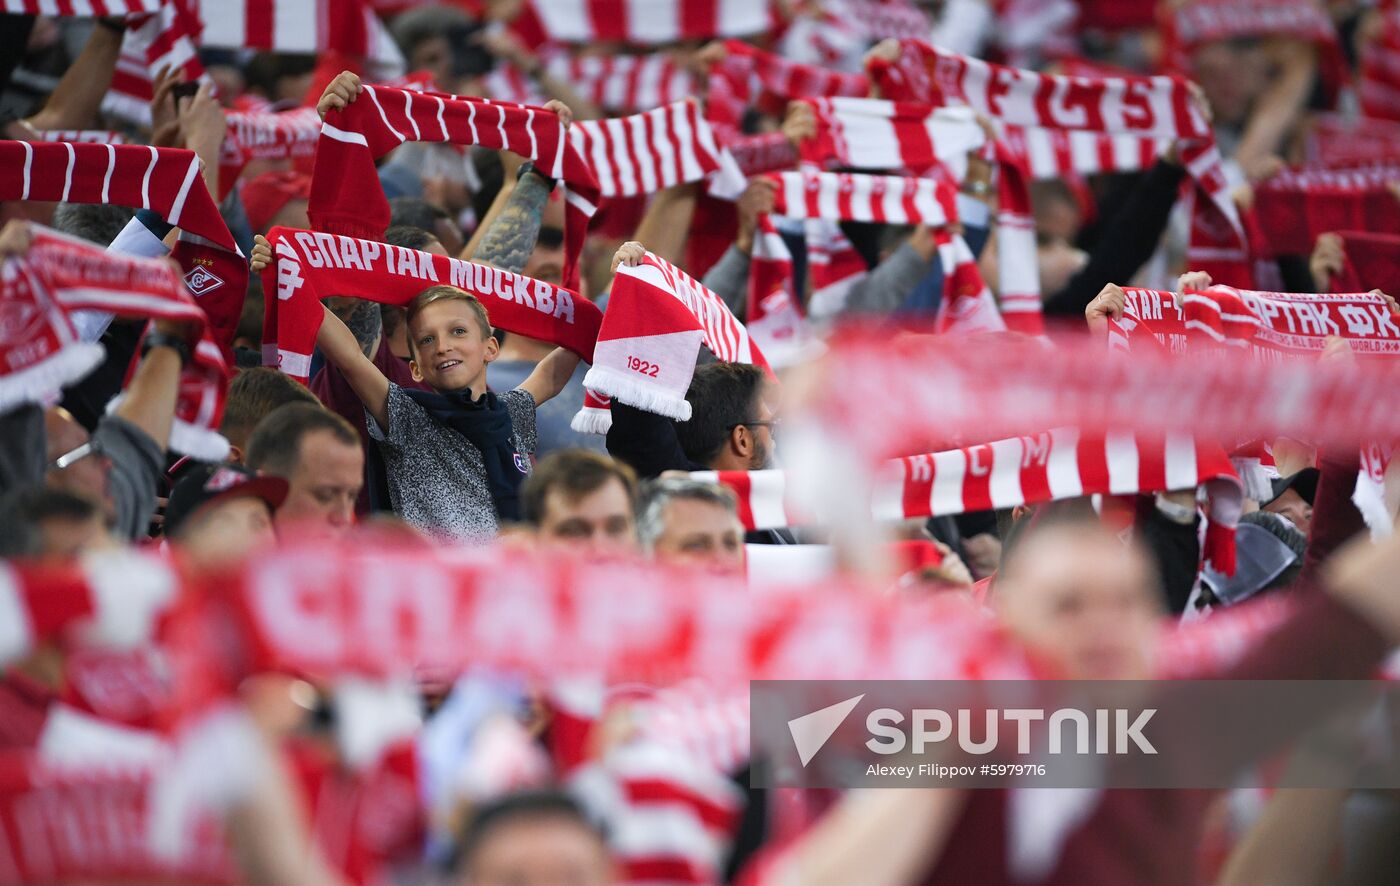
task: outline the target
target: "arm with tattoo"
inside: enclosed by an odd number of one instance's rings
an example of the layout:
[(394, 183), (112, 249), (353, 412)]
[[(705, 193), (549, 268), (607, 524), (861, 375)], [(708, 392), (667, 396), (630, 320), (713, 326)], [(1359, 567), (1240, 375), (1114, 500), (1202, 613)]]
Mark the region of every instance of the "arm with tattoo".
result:
[(362, 353), (371, 360), (377, 351), (382, 333), (382, 321), (378, 303), (372, 301), (349, 297), (330, 297), (325, 300), (326, 307), (340, 320), (353, 336)]
[(541, 225), (543, 211), (551, 190), (546, 180), (538, 175), (528, 173), (518, 179), (497, 215), (490, 222), (474, 251), (463, 256), (473, 261), (516, 273), (522, 270), (534, 249)]

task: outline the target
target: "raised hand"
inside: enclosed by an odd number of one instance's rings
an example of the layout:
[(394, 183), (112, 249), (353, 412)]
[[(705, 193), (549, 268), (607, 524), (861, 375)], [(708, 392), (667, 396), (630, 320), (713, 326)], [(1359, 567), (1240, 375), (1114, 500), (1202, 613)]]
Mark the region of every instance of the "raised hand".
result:
[(634, 241), (627, 241), (616, 251), (611, 264), (611, 271), (616, 272), (621, 265), (630, 267), (639, 265), (646, 254), (646, 249), (641, 243)]
[(1345, 256), (1342, 238), (1339, 234), (1328, 232), (1319, 235), (1309, 258), (1309, 269), (1316, 292), (1324, 292), (1328, 290), (1331, 278), (1342, 271), (1345, 261)]
[(767, 177), (755, 177), (749, 180), (749, 185), (737, 201), (738, 229), (735, 244), (742, 253), (751, 254), (759, 216), (772, 211), (775, 204), (777, 184)]
[(1108, 319), (1121, 320), (1126, 306), (1126, 292), (1120, 285), (1108, 284), (1101, 291), (1087, 306), (1085, 312), (1086, 321), (1091, 331), (1096, 335), (1106, 331)]
[(317, 111), (322, 121), (330, 111), (343, 109), (356, 99), (363, 90), (359, 77), (351, 71), (344, 71), (332, 80), (328, 85), (317, 103)]
[(815, 112), (811, 106), (805, 102), (793, 101), (788, 104), (781, 128), (782, 133), (794, 147), (798, 147), (802, 141), (815, 137), (817, 129), (817, 124)]
[(572, 110), (563, 102), (557, 99), (552, 99), (546, 103), (543, 107), (547, 110), (554, 112), (559, 118), (567, 130), (574, 119)]
[(1184, 292), (1188, 289), (1197, 290), (1203, 290), (1212, 285), (1212, 279), (1208, 273), (1203, 271), (1189, 271), (1179, 276), (1176, 292), (1179, 294)]
[(250, 260), (250, 268), (253, 273), (259, 273), (272, 263), (273, 256), (270, 244), (266, 237), (261, 234), (256, 234)]
[(32, 238), (30, 223), (23, 219), (10, 219), (0, 231), (0, 260), (13, 256), (23, 255), (28, 251)]

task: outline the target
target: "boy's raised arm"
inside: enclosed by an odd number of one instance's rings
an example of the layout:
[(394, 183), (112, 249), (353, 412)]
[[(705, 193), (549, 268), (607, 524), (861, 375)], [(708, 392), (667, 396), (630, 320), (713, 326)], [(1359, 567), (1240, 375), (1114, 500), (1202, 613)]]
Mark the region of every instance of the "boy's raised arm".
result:
[[(388, 431), (388, 399), (390, 382), (366, 354), (360, 343), (346, 325), (328, 309), (323, 306), (323, 321), (318, 333), (317, 344), (326, 360), (337, 367), (383, 431)], [(251, 259), (252, 273), (259, 274), (272, 262), (271, 244), (262, 234), (255, 235)]]
[(580, 356), (560, 346), (553, 351), (538, 363), (530, 375), (519, 386), (531, 395), (538, 407), (559, 394), (568, 382), (580, 361)]
[(326, 360), (338, 368), (356, 394), (382, 430), (387, 433), (389, 425), (388, 414), (389, 380), (363, 351), (358, 341), (345, 324), (328, 309), (323, 306), (324, 318), (317, 337), (317, 344)]

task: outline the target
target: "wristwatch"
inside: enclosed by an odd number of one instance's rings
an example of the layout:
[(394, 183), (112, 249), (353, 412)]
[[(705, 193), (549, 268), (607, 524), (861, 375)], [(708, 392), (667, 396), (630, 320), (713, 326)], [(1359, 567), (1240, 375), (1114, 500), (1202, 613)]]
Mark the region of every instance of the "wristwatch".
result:
[(537, 168), (533, 160), (526, 160), (519, 168), (517, 174), (517, 179), (521, 179), (528, 173), (532, 173), (547, 183), (552, 192), (557, 182), (557, 180), (546, 175)]
[(182, 367), (188, 365), (192, 356), (190, 348), (186, 340), (182, 337), (158, 330), (152, 330), (143, 340), (141, 351), (143, 359), (150, 350), (157, 347), (167, 347), (175, 350), (180, 359)]

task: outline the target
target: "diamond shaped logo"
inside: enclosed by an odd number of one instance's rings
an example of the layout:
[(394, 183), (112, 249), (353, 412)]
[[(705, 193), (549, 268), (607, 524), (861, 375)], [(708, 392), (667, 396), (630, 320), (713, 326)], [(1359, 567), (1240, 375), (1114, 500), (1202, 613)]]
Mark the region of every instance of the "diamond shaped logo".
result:
[(197, 265), (184, 276), (185, 285), (196, 297), (200, 297), (224, 285), (224, 280), (202, 266)]
[(788, 726), (798, 753), (801, 764), (804, 768), (820, 750), (864, 697), (864, 693), (794, 719), (788, 721)]

